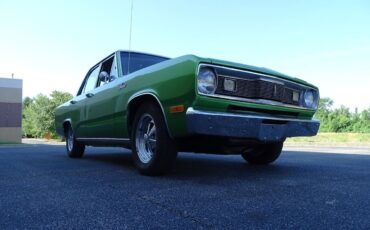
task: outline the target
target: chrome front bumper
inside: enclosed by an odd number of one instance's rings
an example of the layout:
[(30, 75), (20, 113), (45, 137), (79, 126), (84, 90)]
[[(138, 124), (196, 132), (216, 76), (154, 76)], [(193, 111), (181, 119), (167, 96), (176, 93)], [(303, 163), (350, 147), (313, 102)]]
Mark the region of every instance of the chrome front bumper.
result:
[(318, 120), (307, 120), (283, 118), (269, 117), (262, 116), (241, 114), (218, 112), (212, 112), (196, 110), (191, 107), (189, 107), (186, 113), (187, 126), (189, 133), (193, 134), (217, 136), (225, 137), (238, 138), (255, 139), (263, 141), (278, 141), (283, 140), (287, 137), (306, 136), (313, 136), (317, 134), (320, 124)]

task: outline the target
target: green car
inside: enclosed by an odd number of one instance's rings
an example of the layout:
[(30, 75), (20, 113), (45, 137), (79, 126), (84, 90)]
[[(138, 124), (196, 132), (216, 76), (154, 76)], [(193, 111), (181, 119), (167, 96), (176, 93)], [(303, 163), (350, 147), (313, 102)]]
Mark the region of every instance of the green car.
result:
[(178, 151), (225, 154), (240, 154), (249, 164), (269, 164), (278, 158), (282, 150), (283, 144), (287, 137), (317, 135), (320, 123), (312, 117), (317, 109), (319, 97), (318, 88), (304, 81), (269, 69), (190, 55), (170, 59), (165, 57), (138, 52), (116, 51), (92, 67), (86, 75), (75, 97), (57, 108), (55, 114), (57, 132), (66, 138), (66, 147), (68, 155), (75, 158), (83, 156), (86, 145), (97, 146), (119, 146), (131, 149), (134, 162), (140, 172), (147, 175), (156, 175), (168, 172), (174, 164)]

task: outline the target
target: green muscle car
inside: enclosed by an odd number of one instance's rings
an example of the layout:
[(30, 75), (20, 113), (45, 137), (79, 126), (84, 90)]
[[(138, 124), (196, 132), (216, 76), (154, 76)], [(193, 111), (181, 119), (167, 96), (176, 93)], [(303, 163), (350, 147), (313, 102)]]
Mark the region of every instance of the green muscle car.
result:
[(160, 56), (136, 52), (116, 51), (92, 67), (86, 75), (75, 97), (71, 100), (59, 106), (56, 110), (56, 131), (66, 138), (66, 147), (68, 155), (74, 158), (83, 156), (86, 145), (97, 146), (119, 146), (131, 149), (134, 163), (140, 172), (147, 175), (156, 175), (165, 173), (172, 167), (179, 151), (226, 154), (240, 154), (249, 164), (268, 164), (276, 160), (281, 152), (286, 137), (317, 135), (320, 123), (312, 118), (317, 108), (319, 97), (318, 88), (302, 80), (265, 68), (188, 55), (172, 59)]

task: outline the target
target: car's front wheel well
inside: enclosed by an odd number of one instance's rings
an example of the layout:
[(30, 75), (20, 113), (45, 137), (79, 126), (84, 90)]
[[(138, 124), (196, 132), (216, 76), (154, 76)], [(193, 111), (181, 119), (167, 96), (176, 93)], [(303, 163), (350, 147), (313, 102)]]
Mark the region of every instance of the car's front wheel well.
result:
[(157, 106), (162, 109), (160, 103), (156, 97), (150, 94), (146, 94), (135, 98), (129, 102), (128, 108), (127, 123), (128, 133), (130, 137), (131, 135), (132, 127), (135, 116), (140, 106), (144, 103), (151, 103), (156, 106)]
[(65, 136), (66, 137), (68, 129), (71, 125), (69, 121), (65, 121), (63, 124), (64, 137)]

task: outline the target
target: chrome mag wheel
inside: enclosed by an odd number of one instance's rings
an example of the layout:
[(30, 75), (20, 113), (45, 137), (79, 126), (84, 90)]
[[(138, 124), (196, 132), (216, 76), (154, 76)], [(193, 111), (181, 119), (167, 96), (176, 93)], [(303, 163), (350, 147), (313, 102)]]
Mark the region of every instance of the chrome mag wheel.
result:
[(143, 114), (139, 121), (137, 126), (135, 142), (137, 153), (138, 156), (141, 162), (145, 164), (151, 161), (155, 153), (156, 149), (156, 143), (157, 139), (156, 134), (156, 128), (153, 117), (146, 113), (144, 114)]
[(79, 158), (83, 156), (85, 148), (85, 145), (75, 140), (75, 135), (73, 130), (71, 126), (68, 126), (65, 131), (66, 135), (65, 137), (66, 139), (66, 148), (68, 156), (72, 158)]
[(68, 151), (72, 151), (74, 142), (74, 137), (73, 133), (72, 128), (69, 128), (67, 138), (67, 145)]

